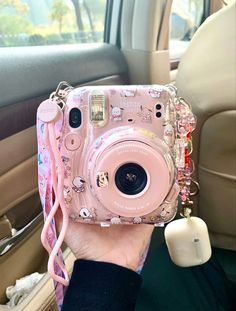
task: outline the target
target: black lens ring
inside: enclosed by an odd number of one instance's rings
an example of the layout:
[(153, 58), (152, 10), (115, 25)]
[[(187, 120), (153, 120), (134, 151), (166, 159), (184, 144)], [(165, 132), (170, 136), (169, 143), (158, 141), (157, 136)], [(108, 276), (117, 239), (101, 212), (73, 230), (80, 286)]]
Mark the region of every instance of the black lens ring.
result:
[(123, 193), (127, 195), (136, 195), (143, 191), (147, 184), (147, 175), (143, 167), (142, 167), (136, 163), (127, 163), (121, 166), (120, 166), (115, 175), (115, 183), (118, 189)]

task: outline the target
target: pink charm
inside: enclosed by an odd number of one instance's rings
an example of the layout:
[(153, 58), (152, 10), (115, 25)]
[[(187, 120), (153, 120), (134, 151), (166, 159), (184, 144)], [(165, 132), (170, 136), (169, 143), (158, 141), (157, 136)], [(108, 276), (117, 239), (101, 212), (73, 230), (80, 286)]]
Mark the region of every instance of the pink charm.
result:
[(55, 121), (57, 121), (60, 116), (61, 109), (60, 108), (55, 101), (49, 99), (44, 101), (43, 101), (38, 108), (38, 118), (43, 122), (47, 123)]

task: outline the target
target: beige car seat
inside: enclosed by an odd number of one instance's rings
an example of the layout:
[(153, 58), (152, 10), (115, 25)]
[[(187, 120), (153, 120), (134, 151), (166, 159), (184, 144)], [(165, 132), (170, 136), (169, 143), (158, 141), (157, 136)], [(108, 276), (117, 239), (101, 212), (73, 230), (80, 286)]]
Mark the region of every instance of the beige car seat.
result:
[(189, 47), (180, 64), (176, 80), (179, 95), (185, 98), (192, 107), (198, 119), (198, 127), (194, 134), (194, 151), (193, 156), (196, 166), (196, 176), (200, 184), (200, 191), (197, 198), (196, 213), (206, 221), (209, 229), (212, 245), (220, 248), (236, 250), (236, 27), (235, 23), (236, 15), (236, 2), (233, 3), (209, 17), (199, 29), (192, 40)]

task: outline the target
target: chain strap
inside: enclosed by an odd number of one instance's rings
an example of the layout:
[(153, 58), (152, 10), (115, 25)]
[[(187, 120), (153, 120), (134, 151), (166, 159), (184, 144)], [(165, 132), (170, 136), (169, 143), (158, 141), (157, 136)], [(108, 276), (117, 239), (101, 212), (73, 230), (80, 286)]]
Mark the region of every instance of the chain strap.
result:
[[(185, 217), (189, 217), (191, 213), (193, 205), (193, 201), (191, 200), (191, 196), (196, 195), (199, 189), (199, 184), (191, 176), (194, 170), (194, 163), (190, 156), (193, 150), (192, 137), (192, 133), (195, 129), (197, 120), (195, 115), (193, 113), (190, 105), (181, 97), (177, 97), (177, 89), (172, 85), (167, 85), (168, 89), (170, 92), (172, 99), (170, 101), (166, 119), (167, 123), (172, 122), (175, 129), (174, 137), (175, 135), (174, 143), (171, 147), (175, 161), (175, 164), (177, 168), (177, 178), (180, 189), (179, 195), (181, 200), (181, 216)], [(191, 186), (193, 185), (196, 187), (195, 191), (191, 192)], [(171, 105), (174, 106), (174, 108), (171, 108)], [(173, 111), (171, 116), (170, 111)]]
[(176, 109), (177, 115), (177, 137), (175, 149), (176, 153), (180, 153), (180, 157), (176, 156), (177, 176), (178, 181), (180, 188), (180, 192), (181, 204), (182, 208), (181, 215), (184, 217), (189, 217), (191, 213), (193, 205), (193, 201), (190, 199), (191, 195), (191, 188), (192, 180), (191, 176), (194, 170), (194, 163), (190, 156), (193, 150), (192, 137), (192, 133), (195, 129), (196, 125), (196, 118), (192, 111), (191, 107), (187, 104), (183, 98), (177, 97)]

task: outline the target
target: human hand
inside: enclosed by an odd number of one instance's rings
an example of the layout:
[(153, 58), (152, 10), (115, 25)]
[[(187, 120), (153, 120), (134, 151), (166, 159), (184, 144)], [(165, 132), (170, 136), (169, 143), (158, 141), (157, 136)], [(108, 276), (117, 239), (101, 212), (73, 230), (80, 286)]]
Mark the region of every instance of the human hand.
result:
[[(144, 224), (134, 225), (113, 225), (109, 227), (100, 227), (99, 225), (78, 223), (73, 221), (70, 218), (68, 227), (66, 232), (65, 241), (68, 247), (70, 248), (77, 259), (82, 259), (107, 262), (119, 265), (132, 270), (136, 271), (142, 256), (148, 246), (153, 230), (153, 226)], [(60, 213), (57, 212), (56, 221), (60, 228), (62, 221), (62, 217)]]

